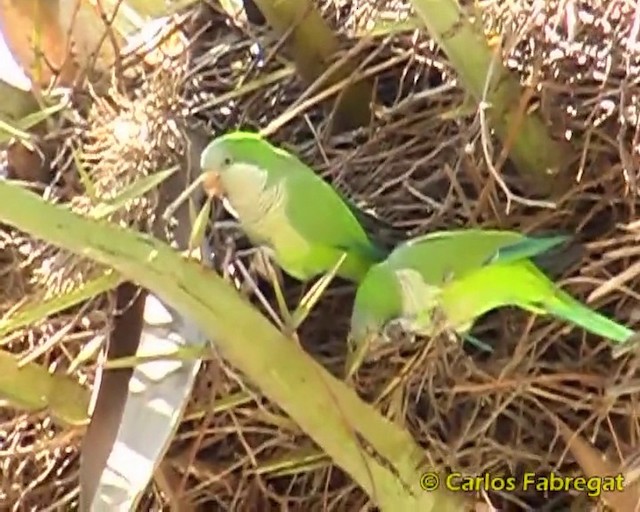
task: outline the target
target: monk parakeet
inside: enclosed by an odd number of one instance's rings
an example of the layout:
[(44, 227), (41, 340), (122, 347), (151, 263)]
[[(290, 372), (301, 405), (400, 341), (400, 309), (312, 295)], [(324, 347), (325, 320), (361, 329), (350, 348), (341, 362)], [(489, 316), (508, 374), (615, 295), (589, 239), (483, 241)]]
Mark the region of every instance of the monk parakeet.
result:
[(338, 276), (359, 283), (373, 263), (384, 260), (388, 252), (372, 242), (357, 219), (355, 208), (316, 173), (295, 156), (273, 145), (260, 135), (248, 132), (238, 131), (221, 136), (210, 142), (201, 155), (201, 168), (205, 174), (203, 185), (208, 195), (222, 198), (226, 207), (238, 220), (242, 229), (254, 245), (266, 247), (274, 260), (287, 274), (300, 281), (306, 281), (332, 270), (345, 252), (346, 257), (337, 272)]
[(455, 332), (465, 338), (479, 316), (499, 307), (516, 306), (536, 314), (551, 315), (577, 325), (592, 333), (620, 343), (628, 342), (635, 332), (593, 311), (557, 287), (532, 261), (567, 240), (564, 236), (533, 238), (515, 232), (477, 229), (436, 232), (401, 243), (384, 261), (372, 266), (367, 275), (359, 284), (352, 313), (350, 335), (352, 348), (361, 350), (373, 340), (386, 337), (390, 327), (417, 335), (432, 336), (442, 331)]

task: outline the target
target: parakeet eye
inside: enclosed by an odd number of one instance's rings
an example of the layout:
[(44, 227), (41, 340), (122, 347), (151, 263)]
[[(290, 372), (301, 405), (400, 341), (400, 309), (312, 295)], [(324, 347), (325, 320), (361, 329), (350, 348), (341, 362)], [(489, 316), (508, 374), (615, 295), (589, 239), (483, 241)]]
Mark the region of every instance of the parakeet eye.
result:
[(229, 156), (225, 157), (223, 161), (223, 165), (228, 166), (232, 164), (232, 160)]

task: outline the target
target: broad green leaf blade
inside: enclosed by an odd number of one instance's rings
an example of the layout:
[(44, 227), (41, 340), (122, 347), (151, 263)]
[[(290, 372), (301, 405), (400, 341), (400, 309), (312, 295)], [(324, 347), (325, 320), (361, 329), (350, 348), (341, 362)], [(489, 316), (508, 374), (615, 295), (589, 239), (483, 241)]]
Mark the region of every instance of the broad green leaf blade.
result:
[(0, 349), (0, 396), (16, 408), (31, 411), (47, 410), (53, 417), (62, 422), (74, 426), (83, 425), (88, 422), (89, 391), (67, 375), (50, 373), (47, 369), (35, 363), (28, 363), (20, 368), (18, 357)]
[(109, 266), (152, 291), (182, 314), (196, 322), (206, 336), (214, 341), (219, 354), (260, 388), (267, 397), (276, 403), (339, 465), (362, 487), (383, 511), (409, 510), (457, 512), (463, 509), (464, 497), (441, 488), (433, 492), (424, 492), (420, 485), (420, 473), (426, 470), (424, 453), (408, 432), (384, 418), (343, 382), (338, 380), (280, 332), (230, 285), (214, 272), (183, 258), (167, 245), (151, 237), (101, 221), (90, 219), (47, 202), (35, 194), (9, 182), (0, 182), (0, 220), (36, 237)]

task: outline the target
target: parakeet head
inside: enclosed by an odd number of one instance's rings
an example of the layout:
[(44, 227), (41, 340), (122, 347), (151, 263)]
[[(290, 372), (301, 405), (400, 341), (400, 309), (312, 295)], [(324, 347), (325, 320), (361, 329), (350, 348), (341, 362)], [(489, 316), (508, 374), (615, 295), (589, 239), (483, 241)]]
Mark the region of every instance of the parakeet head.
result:
[(236, 131), (218, 137), (211, 141), (201, 154), (201, 169), (205, 176), (203, 180), (203, 187), (210, 196), (223, 196), (225, 192), (225, 185), (241, 166), (250, 166), (264, 168), (268, 168), (275, 151), (279, 151), (265, 139), (256, 133)]
[(387, 265), (383, 262), (370, 268), (365, 278), (360, 284), (356, 293), (351, 319), (349, 338), (350, 343), (355, 347), (370, 343), (376, 339), (385, 338), (388, 328), (395, 325), (395, 320), (401, 315), (401, 300), (398, 285)]

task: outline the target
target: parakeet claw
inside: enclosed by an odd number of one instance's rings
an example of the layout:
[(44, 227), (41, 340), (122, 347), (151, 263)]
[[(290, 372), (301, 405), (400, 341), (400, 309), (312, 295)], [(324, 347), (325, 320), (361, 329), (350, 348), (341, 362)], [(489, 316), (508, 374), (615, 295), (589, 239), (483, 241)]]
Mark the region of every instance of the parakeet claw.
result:
[(201, 251), (199, 247), (194, 248), (190, 249), (180, 251), (180, 255), (184, 258), (190, 260), (194, 260), (198, 262), (202, 262), (202, 255)]

